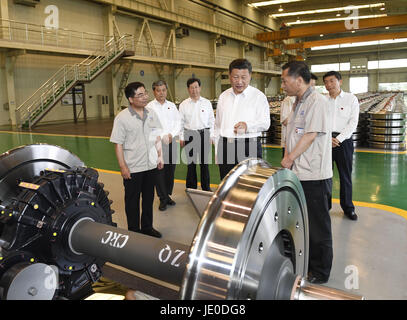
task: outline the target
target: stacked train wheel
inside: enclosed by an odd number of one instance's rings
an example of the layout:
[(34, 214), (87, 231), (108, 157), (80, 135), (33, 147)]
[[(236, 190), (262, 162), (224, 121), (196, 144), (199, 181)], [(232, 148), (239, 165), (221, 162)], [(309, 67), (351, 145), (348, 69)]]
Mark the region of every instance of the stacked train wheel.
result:
[(354, 147), (360, 147), (365, 145), (366, 141), (366, 135), (368, 119), (368, 115), (365, 113), (360, 113), (359, 116), (358, 126), (352, 136)]
[(276, 144), (281, 145), (281, 129), (282, 127), (280, 121), (280, 112), (278, 109), (278, 113), (272, 113), (271, 116), (271, 129), (273, 133), (272, 140), (273, 143)]
[(382, 149), (403, 151), (406, 150), (406, 114), (402, 113), (378, 113), (374, 114), (369, 114), (369, 126), (368, 141), (369, 147)]

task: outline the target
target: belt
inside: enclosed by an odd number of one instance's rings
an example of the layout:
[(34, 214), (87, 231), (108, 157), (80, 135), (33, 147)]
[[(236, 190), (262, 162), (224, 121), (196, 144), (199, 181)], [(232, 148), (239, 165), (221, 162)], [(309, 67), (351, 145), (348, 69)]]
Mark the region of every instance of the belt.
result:
[(223, 142), (232, 143), (237, 142), (250, 141), (257, 142), (259, 141), (259, 137), (245, 138), (230, 138), (222, 137)]
[(332, 137), (335, 138), (341, 133), (338, 132), (332, 132)]

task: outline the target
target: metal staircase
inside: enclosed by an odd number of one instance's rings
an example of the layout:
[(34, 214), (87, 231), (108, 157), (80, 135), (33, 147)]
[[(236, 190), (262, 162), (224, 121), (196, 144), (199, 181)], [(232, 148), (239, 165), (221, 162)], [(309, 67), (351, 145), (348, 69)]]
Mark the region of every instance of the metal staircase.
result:
[(117, 39), (113, 38), (104, 44), (103, 48), (97, 51), (79, 64), (69, 65), (65, 65), (59, 70), (32, 95), (22, 104), (16, 110), (16, 120), (19, 128), (31, 128), (40, 121), (71, 88), (80, 83), (90, 82), (93, 80), (109, 66), (124, 56), (130, 56), (134, 55), (134, 39), (132, 35), (124, 35)]

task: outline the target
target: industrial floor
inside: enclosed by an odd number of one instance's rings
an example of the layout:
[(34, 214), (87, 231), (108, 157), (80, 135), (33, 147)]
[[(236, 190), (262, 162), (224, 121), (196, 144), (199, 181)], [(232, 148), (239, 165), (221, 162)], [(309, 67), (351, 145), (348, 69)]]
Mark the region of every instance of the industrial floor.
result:
[[(338, 203), (339, 187), (338, 175), (335, 168), (333, 182), (333, 206), (331, 213), (333, 235), (334, 257), (330, 281), (325, 285), (362, 295), (367, 299), (407, 299), (407, 204), (407, 152), (392, 152), (359, 148), (354, 154), (353, 187), (353, 196), (359, 218), (357, 222), (344, 218)], [(21, 145), (36, 143), (46, 143), (58, 145), (71, 151), (84, 161), (87, 166), (98, 168), (101, 180), (110, 193), (109, 198), (113, 200), (114, 218), (119, 227), (126, 228), (123, 198), (123, 186), (112, 144), (108, 140), (112, 126), (112, 119), (108, 120), (94, 120), (85, 122), (38, 126), (31, 132), (18, 132), (6, 127), (0, 128), (0, 153)], [(199, 218), (185, 192), (186, 165), (178, 164), (176, 172), (176, 181), (173, 199), (178, 203), (163, 212), (159, 211), (157, 197), (154, 206), (154, 227), (162, 233), (164, 239), (190, 244), (192, 240)], [(173, 299), (177, 297), (177, 288), (154, 279), (150, 279), (123, 268), (107, 264), (105, 276), (116, 281), (122, 280), (123, 284), (161, 299)], [(278, 167), (281, 159), (281, 147), (273, 145), (264, 145), (263, 150), (264, 159)], [(212, 190), (219, 184), (219, 173), (216, 165), (212, 164), (210, 167)]]

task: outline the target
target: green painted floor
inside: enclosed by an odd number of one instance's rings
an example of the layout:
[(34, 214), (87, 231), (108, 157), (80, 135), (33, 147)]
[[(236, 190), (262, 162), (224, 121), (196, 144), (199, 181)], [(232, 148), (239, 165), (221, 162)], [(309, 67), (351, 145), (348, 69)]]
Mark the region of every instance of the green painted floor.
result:
[[(355, 152), (353, 176), (353, 200), (357, 201), (390, 206), (407, 211), (407, 152), (364, 152)], [(54, 135), (29, 133), (0, 132), (0, 154), (18, 146), (35, 143), (46, 143), (60, 146), (77, 155), (87, 166), (107, 170), (119, 171), (118, 165), (115, 156), (113, 144), (109, 142), (108, 138), (102, 137), (98, 138), (94, 137)], [(281, 154), (281, 149), (277, 147), (263, 147), (263, 157), (274, 166), (280, 166)], [(219, 184), (219, 172), (216, 164), (210, 164), (211, 184)], [(333, 198), (339, 199), (339, 181), (338, 174), (335, 167), (333, 183)], [(178, 164), (176, 171), (176, 179), (184, 180), (186, 176), (186, 165)]]

